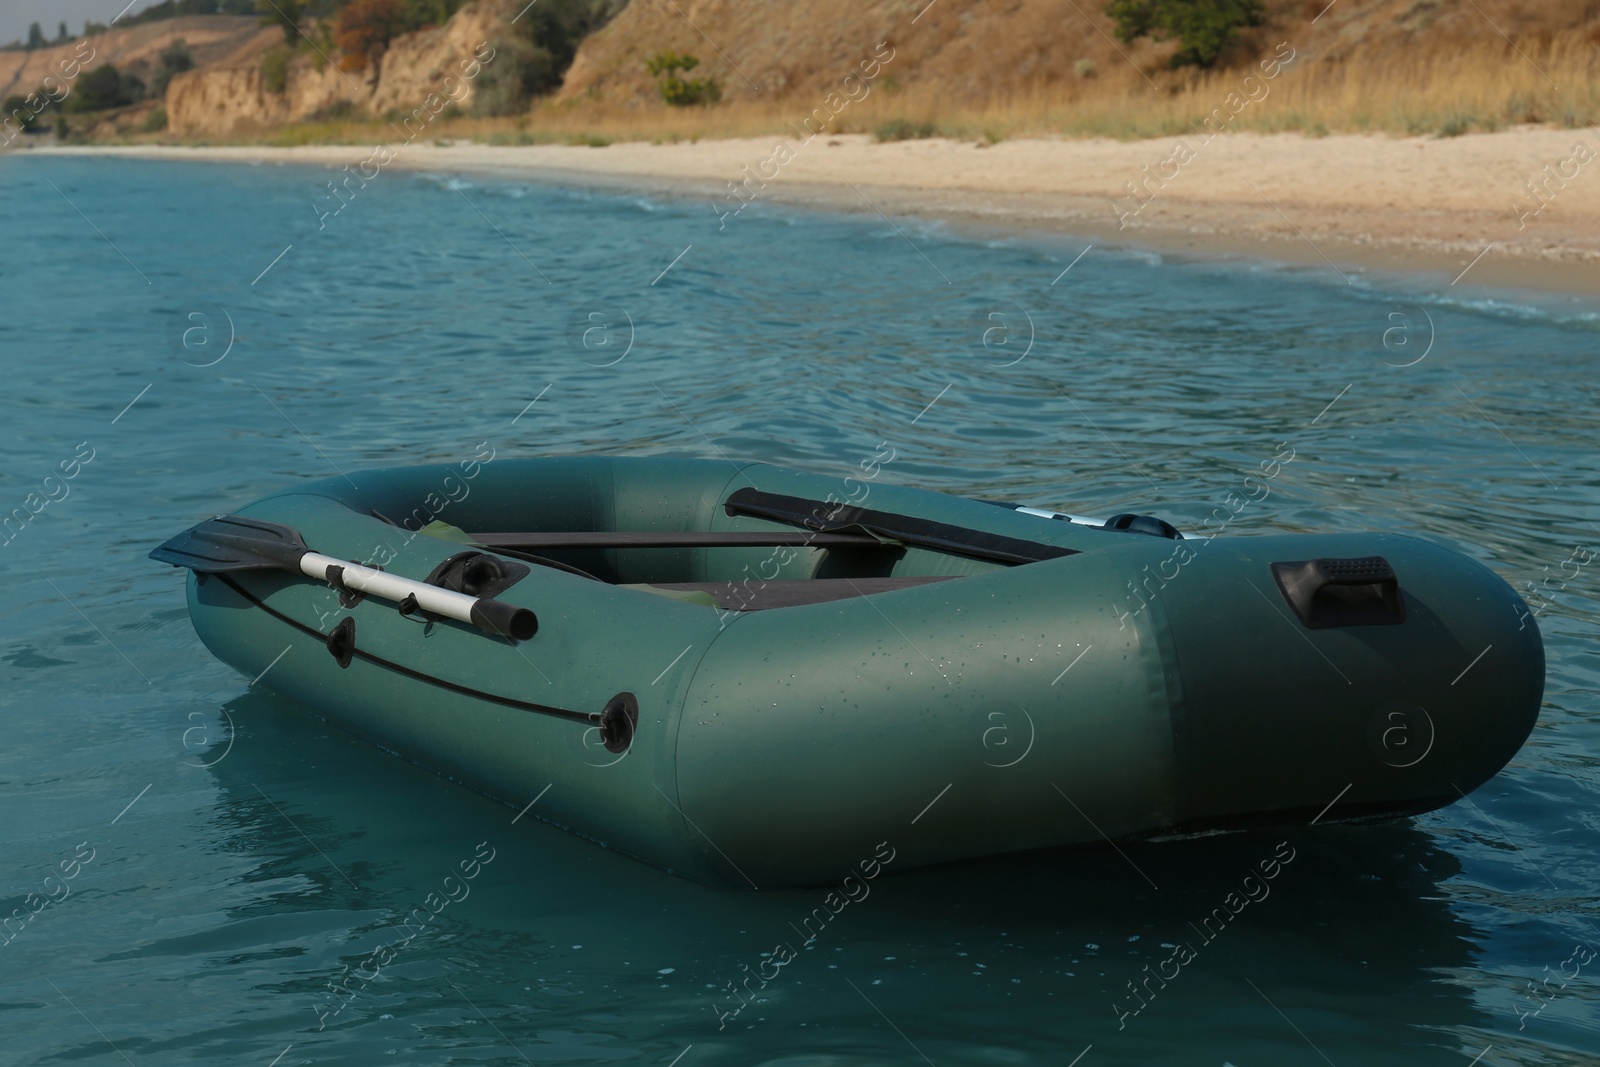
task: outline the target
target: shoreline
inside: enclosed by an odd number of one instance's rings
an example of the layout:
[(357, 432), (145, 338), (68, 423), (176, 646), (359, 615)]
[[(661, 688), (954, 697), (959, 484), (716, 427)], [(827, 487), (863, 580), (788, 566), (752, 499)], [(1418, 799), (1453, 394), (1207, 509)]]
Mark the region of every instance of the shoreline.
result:
[[(1307, 138), (1297, 134), (1226, 134), (1179, 154), (1180, 139), (1134, 142), (1102, 140), (1016, 140), (987, 145), (941, 140), (876, 143), (863, 134), (802, 141), (767, 138), (652, 144), (494, 146), (461, 143), (400, 145), (385, 169), (438, 172), (706, 200), (707, 221), (737, 226), (736, 181), (752, 202), (849, 213), (934, 219), (975, 235), (1077, 237), (1101, 246), (1145, 249), (1197, 260), (1265, 260), (1353, 275), (1368, 272), (1421, 276), (1431, 283), (1594, 298), (1600, 291), (1600, 164), (1574, 162), (1575, 145), (1600, 146), (1593, 131), (1528, 128), (1442, 140), (1355, 135)], [(131, 158), (178, 161), (354, 167), (373, 154), (369, 145), (291, 147), (76, 146), (36, 148), (0, 155)], [(1543, 184), (1542, 202), (1527, 187), (1535, 179)]]

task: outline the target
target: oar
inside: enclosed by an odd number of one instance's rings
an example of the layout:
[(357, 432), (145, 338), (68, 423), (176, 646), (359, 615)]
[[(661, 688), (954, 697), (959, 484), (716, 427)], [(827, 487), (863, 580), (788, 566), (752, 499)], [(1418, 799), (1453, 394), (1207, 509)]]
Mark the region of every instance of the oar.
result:
[(419, 610), (467, 623), (491, 635), (526, 641), (537, 632), (537, 618), (531, 610), (489, 598), (478, 598), (398, 576), (351, 561), (312, 552), (298, 531), (289, 526), (230, 515), (208, 519), (171, 539), (148, 554), (154, 559), (205, 574), (257, 569), (276, 569), (303, 575), (342, 588), (405, 604), (409, 610)]
[(873, 535), (912, 545), (989, 561), (1017, 564), (1043, 561), (1076, 554), (1078, 550), (1006, 536), (917, 517), (855, 507), (843, 503), (814, 500), (761, 491), (748, 486), (731, 493), (724, 505), (725, 514), (757, 517), (822, 532), (841, 532), (859, 528)]
[(468, 534), (474, 543), (488, 547), (504, 547), (522, 549), (593, 548), (655, 548), (772, 547), (789, 546), (827, 548), (839, 547), (898, 548), (869, 535), (842, 533), (791, 533), (784, 531), (678, 532), (593, 531), (589, 532), (481, 532)]

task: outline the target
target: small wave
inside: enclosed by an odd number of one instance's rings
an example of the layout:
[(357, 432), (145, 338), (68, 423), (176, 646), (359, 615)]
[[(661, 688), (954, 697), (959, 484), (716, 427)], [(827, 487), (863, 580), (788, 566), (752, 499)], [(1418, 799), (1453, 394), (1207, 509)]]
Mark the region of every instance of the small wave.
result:
[(477, 188), (476, 184), (460, 176), (440, 173), (423, 171), (414, 174), (414, 180), (422, 184), (443, 190), (461, 192)]
[[(1489, 297), (1477, 289), (1477, 295), (1450, 290), (1427, 289), (1417, 276), (1347, 267), (1338, 276), (1313, 264), (1267, 259), (1188, 260), (1180, 256), (1171, 262), (1193, 266), (1203, 270), (1298, 278), (1357, 295), (1361, 299), (1399, 308), (1403, 305), (1452, 308), (1477, 314), (1502, 322), (1545, 325), (1600, 332), (1600, 311), (1593, 300), (1554, 294), (1547, 296), (1531, 294), (1524, 297), (1505, 291)], [(1159, 253), (1143, 249), (1111, 250), (1140, 262), (1159, 265), (1165, 262)]]
[(1148, 249), (1127, 248), (1115, 250), (1113, 254), (1150, 266), (1162, 266), (1167, 262), (1162, 254)]
[[(1509, 294), (1493, 296), (1474, 295), (1452, 292), (1434, 292), (1405, 288), (1379, 288), (1368, 286), (1369, 294), (1397, 304), (1407, 303), (1437, 308), (1452, 308), (1504, 322), (1547, 325), (1589, 331), (1600, 330), (1600, 310), (1594, 310), (1593, 302), (1568, 297), (1530, 298), (1519, 299)], [(1583, 310), (1558, 306), (1557, 301), (1569, 304), (1577, 303)]]
[(1471, 298), (1440, 294), (1419, 296), (1418, 302), (1430, 302), (1442, 306), (1453, 306), (1501, 320), (1524, 322), (1545, 322), (1555, 325), (1600, 330), (1600, 311), (1563, 312), (1536, 304), (1487, 297)]

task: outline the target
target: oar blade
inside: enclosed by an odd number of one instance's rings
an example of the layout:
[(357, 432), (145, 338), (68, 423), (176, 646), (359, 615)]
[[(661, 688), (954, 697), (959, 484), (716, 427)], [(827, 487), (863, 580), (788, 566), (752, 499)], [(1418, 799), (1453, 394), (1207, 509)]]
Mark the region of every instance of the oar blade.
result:
[(150, 558), (203, 573), (214, 573), (265, 568), (298, 571), (300, 559), (308, 550), (303, 538), (293, 527), (227, 514), (206, 520), (172, 538), (149, 553)]

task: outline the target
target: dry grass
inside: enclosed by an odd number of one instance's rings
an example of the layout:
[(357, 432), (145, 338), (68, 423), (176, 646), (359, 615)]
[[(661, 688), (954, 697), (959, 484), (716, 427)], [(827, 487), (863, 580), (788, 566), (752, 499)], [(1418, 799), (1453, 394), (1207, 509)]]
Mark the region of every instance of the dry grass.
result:
[[(829, 127), (830, 132), (875, 133), (893, 124), (927, 128), (949, 137), (990, 140), (1041, 135), (1092, 136), (1133, 139), (1184, 133), (1216, 112), (1230, 130), (1420, 134), (1450, 135), (1526, 123), (1584, 126), (1600, 121), (1600, 51), (1587, 42), (1559, 41), (1542, 46), (1524, 45), (1525, 59), (1501, 43), (1388, 56), (1386, 61), (1300, 62), (1253, 90), (1258, 99), (1229, 114), (1228, 94), (1245, 97), (1248, 68), (1179, 75), (1163, 73), (1155, 88), (1131, 67), (973, 103), (952, 103), (948, 91), (884, 88), (845, 108)], [(817, 101), (800, 97), (781, 103), (734, 102), (710, 109), (641, 108), (626, 110), (576, 102), (543, 104), (515, 128), (489, 131), (489, 139), (539, 141), (582, 135), (606, 139), (664, 141), (793, 133)]]
[[(990, 141), (1033, 136), (1099, 136), (1126, 140), (1186, 134), (1211, 115), (1229, 130), (1296, 131), (1315, 136), (1342, 131), (1445, 136), (1527, 123), (1580, 127), (1600, 122), (1600, 49), (1586, 39), (1558, 38), (1542, 45), (1525, 41), (1520, 55), (1500, 42), (1391, 53), (1381, 60), (1301, 60), (1253, 90), (1257, 98), (1230, 115), (1228, 94), (1244, 99), (1249, 68), (1156, 75), (1155, 87), (1128, 65), (979, 102), (952, 103), (948, 92), (914, 86), (903, 90), (886, 78), (867, 98), (846, 107), (826, 128), (827, 133), (876, 133), (885, 139), (931, 135)], [(799, 135), (800, 125), (820, 100), (797, 95), (785, 101), (732, 100), (710, 108), (670, 108), (660, 104), (627, 107), (580, 99), (540, 102), (525, 116), (497, 120), (444, 115), (429, 127), (428, 139), (465, 139), (496, 144), (560, 143), (602, 145), (618, 141), (674, 142), (737, 137)], [(394, 129), (379, 119), (303, 123), (220, 138), (181, 139), (189, 143), (368, 144), (394, 137)], [(140, 135), (128, 130), (123, 140), (173, 142), (171, 134)]]

